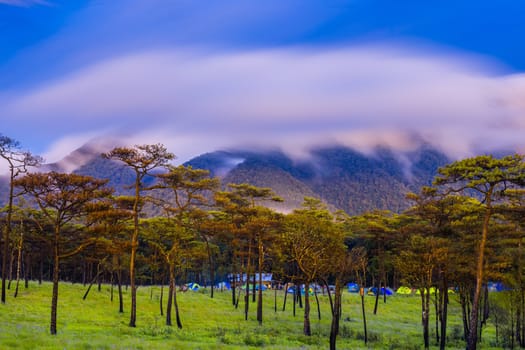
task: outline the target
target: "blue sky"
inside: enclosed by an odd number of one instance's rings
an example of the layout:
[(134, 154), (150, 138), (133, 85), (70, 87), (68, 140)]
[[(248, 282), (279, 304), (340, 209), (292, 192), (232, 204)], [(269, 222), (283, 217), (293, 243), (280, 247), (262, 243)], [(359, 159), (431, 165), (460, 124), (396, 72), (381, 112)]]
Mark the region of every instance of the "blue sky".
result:
[(0, 133), (18, 139), (24, 147), (54, 162), (86, 142), (106, 144), (117, 139), (127, 144), (162, 142), (183, 160), (207, 151), (231, 147), (280, 147), (297, 157), (307, 155), (310, 147), (340, 143), (366, 151), (381, 143), (406, 152), (426, 141), (457, 157), (495, 149), (525, 150), (525, 48), (520, 44), (525, 35), (525, 1), (506, 1), (267, 0), (263, 1), (231, 0), (114, 0), (110, 1), (0, 0)]

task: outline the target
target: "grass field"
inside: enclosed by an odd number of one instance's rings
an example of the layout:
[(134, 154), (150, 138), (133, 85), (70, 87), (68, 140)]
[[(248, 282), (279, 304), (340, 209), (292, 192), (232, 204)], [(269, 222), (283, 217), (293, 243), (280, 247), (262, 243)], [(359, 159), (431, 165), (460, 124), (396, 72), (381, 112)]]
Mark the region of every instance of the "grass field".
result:
[[(137, 328), (127, 327), (129, 319), (129, 293), (125, 292), (125, 314), (118, 313), (118, 300), (110, 301), (110, 288), (106, 284), (99, 293), (95, 285), (86, 300), (81, 300), (86, 287), (78, 284), (61, 283), (59, 293), (58, 332), (56, 336), (49, 335), (51, 285), (47, 283), (40, 285), (32, 281), (28, 289), (22, 288), (17, 299), (13, 298), (10, 290), (6, 305), (0, 305), (0, 349), (254, 349), (258, 348), (277, 349), (327, 349), (330, 321), (328, 297), (320, 294), (321, 320), (317, 317), (317, 309), (313, 298), (311, 318), (313, 336), (307, 337), (302, 335), (303, 310), (298, 308), (296, 316), (292, 316), (292, 305), (289, 299), (286, 311), (282, 312), (283, 292), (278, 293), (278, 311), (274, 312), (274, 291), (264, 291), (265, 304), (263, 325), (259, 326), (255, 318), (255, 305), (251, 305), (249, 321), (245, 321), (241, 304), (237, 310), (231, 304), (231, 293), (218, 291), (212, 300), (206, 291), (178, 293), (183, 329), (165, 326), (159, 311), (160, 287), (142, 287), (138, 288)], [(416, 296), (390, 296), (385, 305), (381, 300), (377, 316), (372, 314), (374, 297), (367, 297), (367, 314), (369, 341), (368, 347), (364, 345), (359, 296), (345, 291), (343, 297), (343, 314), (338, 349), (423, 349), (420, 320), (420, 299)], [(465, 346), (461, 339), (462, 329), (457, 300), (451, 302), (448, 332), (450, 349), (461, 349)], [(494, 330), (490, 325), (484, 331), (481, 349), (496, 349)], [(432, 348), (436, 349), (434, 335)], [(434, 314), (430, 324), (434, 325)]]

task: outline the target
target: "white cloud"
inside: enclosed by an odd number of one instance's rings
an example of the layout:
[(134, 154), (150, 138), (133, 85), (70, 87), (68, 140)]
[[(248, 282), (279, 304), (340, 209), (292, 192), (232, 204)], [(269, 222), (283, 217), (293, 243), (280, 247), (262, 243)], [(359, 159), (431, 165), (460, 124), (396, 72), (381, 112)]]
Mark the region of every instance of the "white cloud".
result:
[[(414, 145), (414, 139), (404, 137), (414, 134), (456, 156), (466, 155), (478, 148), (499, 147), (523, 148), (525, 141), (522, 137), (525, 126), (525, 75), (494, 75), (490, 66), (481, 64), (476, 58), (447, 53), (433, 54), (383, 45), (325, 49), (321, 52), (305, 48), (291, 48), (238, 52), (204, 53), (197, 50), (172, 50), (148, 52), (119, 57), (104, 61), (21, 94), (5, 102), (0, 112), (13, 117), (16, 122), (42, 128), (43, 138), (47, 128), (63, 134), (107, 134), (109, 129), (124, 132), (134, 143), (163, 142), (184, 160), (203, 152), (236, 145), (281, 146), (298, 155), (303, 154), (309, 146), (337, 142), (365, 150), (379, 143), (406, 150)], [(73, 143), (62, 141), (49, 152), (55, 158), (61, 153), (70, 153)]]

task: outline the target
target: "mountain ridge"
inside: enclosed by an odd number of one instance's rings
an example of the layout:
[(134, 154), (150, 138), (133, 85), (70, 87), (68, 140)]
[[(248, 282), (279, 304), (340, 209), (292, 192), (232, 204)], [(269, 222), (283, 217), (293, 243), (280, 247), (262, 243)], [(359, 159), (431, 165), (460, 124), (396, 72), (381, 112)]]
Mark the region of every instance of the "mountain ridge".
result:
[[(272, 188), (277, 195), (283, 198), (283, 203), (266, 203), (272, 208), (282, 212), (288, 212), (300, 207), (305, 197), (316, 197), (325, 202), (331, 210), (341, 209), (351, 215), (359, 214), (376, 209), (400, 212), (411, 204), (405, 199), (407, 192), (417, 192), (422, 185), (430, 185), (439, 167), (451, 162), (446, 155), (427, 145), (423, 145), (417, 149), (409, 152), (398, 152), (386, 147), (378, 147), (370, 153), (363, 153), (351, 148), (340, 146), (323, 147), (311, 150), (309, 157), (295, 159), (280, 150), (264, 151), (236, 150), (221, 150), (202, 154), (184, 163), (184, 165), (209, 170), (211, 176), (220, 177), (223, 189), (230, 183), (248, 183), (255, 186)], [(110, 180), (107, 184), (115, 189), (117, 194), (130, 195), (134, 177), (133, 171), (116, 161), (103, 158), (101, 148), (87, 144), (71, 153), (60, 162), (45, 165), (42, 169), (77, 173)], [(154, 209), (148, 209), (148, 215), (159, 214)], [(154, 177), (149, 177), (146, 181), (150, 184), (154, 182)], [(7, 185), (0, 183), (0, 189)]]

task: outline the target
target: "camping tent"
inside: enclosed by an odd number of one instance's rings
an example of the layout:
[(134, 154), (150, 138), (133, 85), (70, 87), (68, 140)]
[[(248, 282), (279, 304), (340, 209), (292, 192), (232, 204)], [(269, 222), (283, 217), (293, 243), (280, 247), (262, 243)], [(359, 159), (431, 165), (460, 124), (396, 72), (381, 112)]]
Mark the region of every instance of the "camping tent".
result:
[[(380, 290), (380, 295), (385, 295), (389, 296), (394, 294), (394, 292), (391, 288), (387, 288), (383, 287)], [(377, 287), (370, 287), (367, 294), (370, 295), (376, 295), (378, 290)]]
[(189, 285), (187, 285), (189, 289), (193, 291), (197, 291), (201, 288), (199, 284), (195, 283), (191, 283), (193, 282), (189, 283), (187, 284)]
[(402, 295), (408, 295), (412, 294), (412, 289), (408, 287), (404, 286), (402, 286), (397, 289), (396, 293)]
[(348, 292), (353, 293), (359, 293), (359, 285), (355, 283), (350, 283), (346, 286), (348, 287)]

